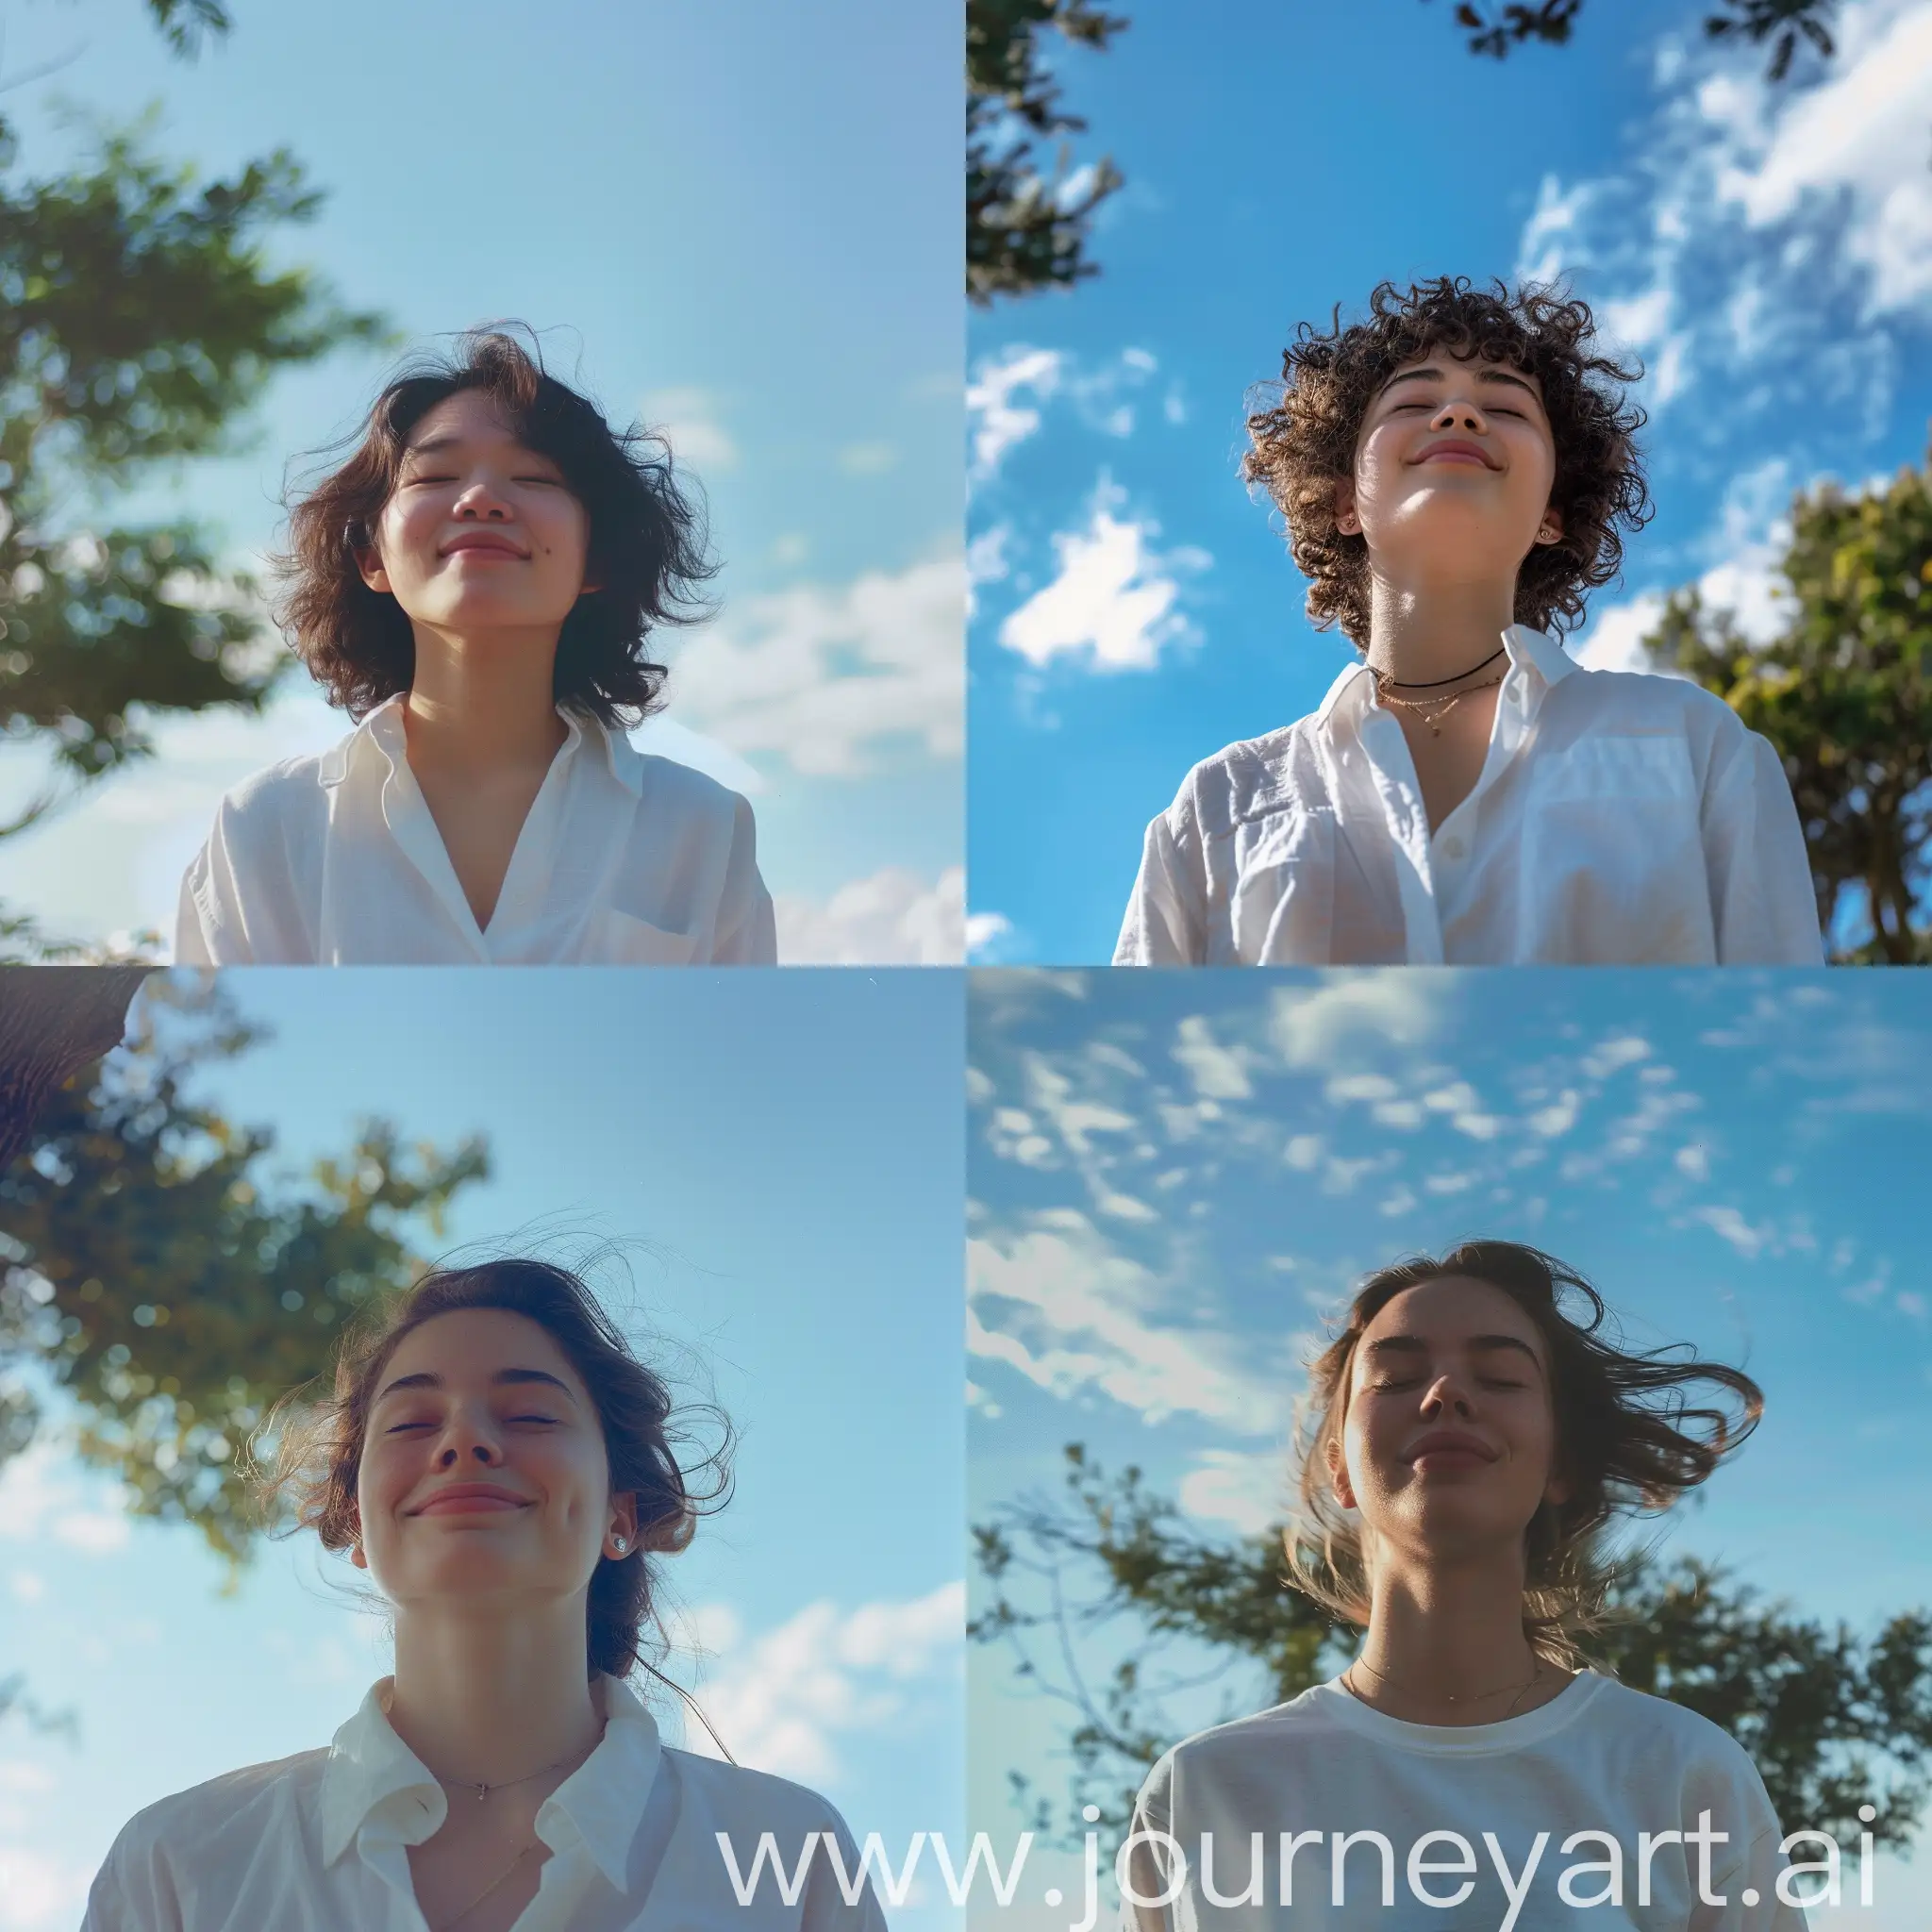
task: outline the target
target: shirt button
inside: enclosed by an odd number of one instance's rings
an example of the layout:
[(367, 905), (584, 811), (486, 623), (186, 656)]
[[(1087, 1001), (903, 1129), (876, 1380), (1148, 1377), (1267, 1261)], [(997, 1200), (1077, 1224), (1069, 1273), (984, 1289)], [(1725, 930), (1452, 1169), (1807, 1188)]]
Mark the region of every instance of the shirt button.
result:
[(1458, 860), (1464, 856), (1465, 848), (1463, 841), (1458, 837), (1452, 836), (1442, 842), (1441, 850), (1445, 858), (1454, 860)]

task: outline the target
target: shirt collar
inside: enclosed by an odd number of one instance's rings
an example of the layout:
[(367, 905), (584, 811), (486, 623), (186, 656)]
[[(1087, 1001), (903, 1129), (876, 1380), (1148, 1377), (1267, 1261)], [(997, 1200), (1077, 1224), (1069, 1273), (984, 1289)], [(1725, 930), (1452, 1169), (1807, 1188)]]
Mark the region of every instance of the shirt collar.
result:
[[(661, 1746), (656, 1721), (627, 1684), (605, 1674), (596, 1680), (607, 1723), (603, 1738), (588, 1758), (539, 1808), (539, 1827), (553, 1807), (567, 1817), (603, 1875), (620, 1893), (626, 1885), (630, 1850), (660, 1763)], [(394, 1682), (391, 1676), (373, 1686), (356, 1713), (336, 1732), (320, 1790), (321, 1847), (325, 1865), (341, 1859), (375, 1811), (402, 1793), (417, 1793), (427, 1810), (447, 1814), (442, 1788), (394, 1731), (383, 1708)]]
[[(322, 757), (318, 781), (325, 788), (338, 786), (345, 780), (358, 746), (367, 745), (378, 751), (392, 769), (408, 756), (402, 712), (407, 693), (395, 693), (366, 714), (353, 732), (331, 746)], [(608, 730), (589, 714), (559, 706), (558, 714), (566, 724), (567, 736), (561, 756), (570, 760), (588, 740), (601, 742), (610, 774), (635, 798), (641, 795), (643, 760), (625, 733)]]
[[(1526, 625), (1511, 625), (1500, 634), (1512, 671), (1528, 666), (1548, 688), (1579, 669), (1556, 639)], [(1345, 666), (1331, 684), (1315, 716), (1318, 725), (1326, 726), (1335, 708), (1352, 690), (1359, 690), (1359, 703), (1365, 705), (1374, 684), (1365, 660)]]

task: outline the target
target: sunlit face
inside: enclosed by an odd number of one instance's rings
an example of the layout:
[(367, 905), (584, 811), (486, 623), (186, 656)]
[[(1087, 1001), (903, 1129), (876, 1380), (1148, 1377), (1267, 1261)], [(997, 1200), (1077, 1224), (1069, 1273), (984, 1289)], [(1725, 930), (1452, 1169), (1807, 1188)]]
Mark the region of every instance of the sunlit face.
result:
[(612, 1495), (601, 1424), (584, 1383), (546, 1330), (526, 1317), (506, 1310), (475, 1308), (434, 1316), (403, 1339), (380, 1376), (369, 1415), (358, 1484), (360, 1540), (352, 1555), (397, 1607), (458, 1597), (466, 1603), (554, 1600), (583, 1593), (600, 1557), (636, 1544), (635, 1499)]
[(1557, 1439), (1545, 1345), (1534, 1322), (1510, 1297), (1490, 1283), (1444, 1275), (1402, 1291), (1382, 1308), (1364, 1330), (1353, 1357), (1340, 1466), (1333, 1466), (1338, 1500), (1359, 1512), (1371, 1546), (1384, 1541), (1440, 1560), (1521, 1549), (1524, 1531), (1541, 1501), (1561, 1502), (1569, 1491), (1556, 1468)]
[(373, 590), (392, 594), (413, 623), (457, 634), (511, 630), (556, 631), (584, 590), (590, 518), (555, 462), (518, 442), (485, 394), (466, 389), (428, 410), (411, 429), (394, 489), (376, 521), (373, 545), (358, 554), (364, 581)]
[(1560, 516), (1548, 507), (1555, 475), (1555, 445), (1537, 378), (1504, 363), (1459, 358), (1440, 350), (1395, 372), (1371, 402), (1358, 436), (1352, 479), (1337, 486), (1338, 528), (1364, 535), (1373, 562), (1399, 576), (1512, 578), (1533, 546), (1560, 540)]

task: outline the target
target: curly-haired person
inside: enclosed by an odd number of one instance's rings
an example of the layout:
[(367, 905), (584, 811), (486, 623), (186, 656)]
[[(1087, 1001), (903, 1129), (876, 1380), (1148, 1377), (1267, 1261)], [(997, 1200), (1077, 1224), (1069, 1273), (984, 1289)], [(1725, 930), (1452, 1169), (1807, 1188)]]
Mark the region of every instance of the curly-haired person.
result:
[(1204, 760), (1149, 830), (1115, 957), (1115, 964), (1823, 963), (1820, 925), (1802, 830), (1778, 756), (1717, 697), (1682, 677), (1584, 670), (1559, 641), (1582, 618), (1586, 595), (1618, 575), (1623, 534), (1648, 520), (1649, 501), (1635, 435), (1644, 419), (1623, 393), (1639, 373), (1596, 351), (1590, 308), (1542, 286), (1482, 290), (1447, 276), (1408, 288), (1377, 287), (1364, 321), (1299, 329), (1268, 404), (1251, 416), (1243, 476), (1280, 509), (1316, 626), (1339, 625), (1361, 657), (1338, 676), (1315, 714)]
[(383, 390), (350, 457), (292, 507), (279, 617), (312, 676), (358, 725), (325, 755), (292, 758), (254, 775), (226, 795), (182, 887), (175, 956), (184, 963), (772, 963), (776, 957), (773, 907), (757, 867), (753, 813), (745, 799), (688, 766), (636, 750), (623, 727), (659, 708), (667, 671), (649, 655), (653, 630), (703, 614), (695, 592), (711, 573), (700, 517), (660, 441), (614, 431), (592, 402), (549, 375), (512, 336), (486, 331), (465, 339), (455, 358), (412, 367)]

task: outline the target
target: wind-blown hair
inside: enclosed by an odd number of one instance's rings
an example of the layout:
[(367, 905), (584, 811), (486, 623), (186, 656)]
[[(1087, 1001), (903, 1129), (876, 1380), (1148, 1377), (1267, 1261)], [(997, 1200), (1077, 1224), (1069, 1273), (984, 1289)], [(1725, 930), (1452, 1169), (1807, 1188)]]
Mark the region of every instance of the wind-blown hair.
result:
[(587, 1618), (589, 1671), (624, 1678), (640, 1667), (657, 1675), (645, 1651), (668, 1648), (657, 1607), (658, 1557), (687, 1547), (701, 1515), (724, 1505), (729, 1494), (729, 1425), (715, 1408), (702, 1411), (723, 1433), (716, 1448), (686, 1464), (679, 1452), (691, 1435), (664, 1380), (640, 1360), (581, 1277), (561, 1267), (532, 1259), (508, 1258), (429, 1273), (403, 1293), (373, 1307), (338, 1343), (332, 1391), (318, 1398), (300, 1389), (276, 1403), (258, 1433), (279, 1432), (275, 1459), (260, 1485), (260, 1498), (273, 1518), (291, 1504), (295, 1525), (313, 1529), (329, 1551), (349, 1550), (358, 1540), (356, 1495), (369, 1413), (386, 1366), (404, 1339), (429, 1319), (458, 1310), (501, 1309), (525, 1316), (547, 1331), (585, 1384), (601, 1424), (613, 1493), (636, 1493), (638, 1541), (623, 1557), (601, 1557), (589, 1586)]
[(1391, 375), (1438, 349), (1508, 364), (1538, 379), (1556, 448), (1551, 505), (1563, 521), (1560, 541), (1533, 546), (1518, 571), (1514, 621), (1560, 637), (1581, 621), (1587, 592), (1614, 579), (1622, 567), (1622, 531), (1641, 528), (1652, 512), (1636, 438), (1646, 418), (1622, 392), (1642, 371), (1594, 352), (1594, 322), (1590, 307), (1552, 287), (1528, 283), (1513, 293), (1500, 281), (1478, 291), (1464, 277), (1444, 276), (1399, 290), (1386, 280), (1371, 293), (1368, 319), (1343, 326), (1339, 304), (1324, 333), (1305, 321), (1284, 352), (1281, 381), (1258, 386), (1241, 473), (1244, 482), (1262, 485), (1285, 520), (1293, 562), (1310, 581), (1306, 608), (1316, 628), (1339, 626), (1359, 649), (1370, 638), (1371, 567), (1365, 537), (1336, 527), (1335, 486), (1353, 477), (1357, 446), (1369, 407)]
[[(1615, 1570), (1602, 1547), (1603, 1533), (1619, 1516), (1663, 1510), (1703, 1481), (1754, 1431), (1764, 1406), (1759, 1386), (1739, 1369), (1699, 1357), (1684, 1343), (1638, 1354), (1622, 1348), (1602, 1295), (1576, 1271), (1541, 1250), (1507, 1241), (1477, 1240), (1437, 1258), (1416, 1256), (1372, 1274), (1357, 1290), (1339, 1335), (1313, 1362), (1296, 1441), (1297, 1506), (1284, 1538), (1291, 1583), (1341, 1621), (1366, 1627), (1372, 1604), (1372, 1562), (1357, 1517), (1337, 1498), (1329, 1455), (1341, 1456), (1353, 1362), (1362, 1333), (1387, 1305), (1406, 1289), (1450, 1275), (1485, 1282), (1506, 1293), (1533, 1321), (1544, 1342), (1555, 1421), (1556, 1470), (1571, 1486), (1564, 1503), (1541, 1502), (1525, 1529), (1524, 1635), (1541, 1656), (1570, 1666), (1580, 1658), (1574, 1638), (1596, 1625)], [(1736, 1398), (1736, 1407), (1689, 1406), (1688, 1390), (1699, 1382)]]
[(521, 442), (557, 464), (588, 516), (587, 583), (558, 635), (553, 686), (556, 702), (616, 726), (659, 709), (668, 669), (649, 657), (649, 636), (658, 625), (691, 624), (710, 613), (697, 590), (717, 572), (708, 554), (702, 499), (675, 469), (668, 443), (638, 427), (616, 432), (591, 400), (546, 373), (537, 356), (508, 333), (479, 330), (462, 338), (454, 356), (421, 359), (391, 381), (375, 401), (351, 455), (290, 506), (288, 542), (274, 563), (283, 590), (275, 616), (330, 701), (358, 718), (411, 685), (415, 669), (413, 626), (394, 597), (365, 586), (357, 561), (398, 480), (411, 431), (433, 408), (465, 390), (482, 392)]

